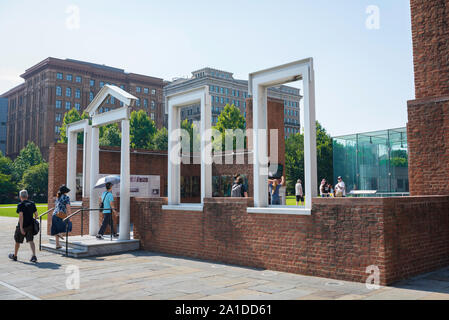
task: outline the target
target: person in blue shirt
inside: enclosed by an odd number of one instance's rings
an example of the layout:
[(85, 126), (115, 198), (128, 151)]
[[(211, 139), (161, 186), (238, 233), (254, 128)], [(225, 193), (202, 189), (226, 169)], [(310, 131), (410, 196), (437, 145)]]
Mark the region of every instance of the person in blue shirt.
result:
[(106, 183), (106, 190), (100, 197), (100, 203), (103, 203), (103, 219), (102, 224), (99, 231), (97, 235), (97, 239), (102, 240), (105, 231), (108, 225), (110, 225), (111, 232), (113, 233), (114, 237), (118, 237), (118, 234), (115, 233), (114, 230), (112, 215), (113, 211), (115, 213), (117, 212), (115, 208), (114, 199), (112, 193), (112, 189), (113, 183)]

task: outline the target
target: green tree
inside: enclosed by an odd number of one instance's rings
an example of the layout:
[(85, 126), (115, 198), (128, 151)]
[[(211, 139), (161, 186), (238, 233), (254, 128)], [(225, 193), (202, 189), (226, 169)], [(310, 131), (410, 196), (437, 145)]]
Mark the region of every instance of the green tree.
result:
[(121, 133), (119, 127), (117, 123), (113, 123), (108, 125), (100, 127), (99, 138), (99, 142), (100, 146), (120, 146), (121, 144)]
[(39, 149), (34, 142), (28, 142), (25, 148), (21, 150), (19, 155), (13, 163), (13, 180), (19, 182), (22, 178), (24, 173), (27, 169), (31, 167), (39, 164), (43, 162), (43, 158)]
[(0, 173), (0, 203), (4, 204), (11, 203), (13, 200), (17, 191), (17, 189), (16, 185), (12, 180), (12, 179), (11, 175), (8, 175)]
[(133, 111), (130, 116), (130, 144), (131, 148), (146, 149), (151, 149), (152, 140), (157, 130), (154, 121), (150, 119), (144, 110), (137, 111)]
[(7, 157), (3, 155), (1, 151), (0, 152), (0, 174), (11, 175), (12, 175), (13, 171), (13, 163), (10, 158)]
[(153, 148), (154, 150), (158, 150), (160, 151), (164, 150), (168, 150), (168, 133), (167, 128), (163, 127), (157, 131), (153, 138), (153, 144), (152, 142)]
[[(89, 117), (87, 113), (83, 112), (82, 116), (79, 113), (75, 108), (72, 108), (72, 109), (65, 113), (64, 115), (63, 124), (60, 131), (60, 139), (57, 141), (60, 143), (67, 143), (67, 125), (71, 123), (79, 121), (85, 119), (89, 119)], [(77, 143), (79, 144), (83, 144), (84, 135), (82, 133), (78, 133), (77, 139)]]
[[(199, 152), (201, 144), (200, 145), (201, 139), (201, 137), (198, 126), (197, 124), (189, 122), (189, 120), (185, 119), (185, 120), (181, 122), (181, 129), (187, 131), (188, 135), (190, 138), (190, 152)], [(183, 150), (183, 153), (187, 151)]]
[[(301, 179), (304, 186), (304, 137), (302, 133), (298, 133), (290, 136), (286, 141), (286, 166), (285, 171), (287, 186), (287, 191), (289, 194), (293, 194), (295, 190), (295, 186), (297, 179)], [(316, 132), (317, 136), (316, 140), (317, 144), (317, 165), (318, 183), (323, 178), (332, 183), (333, 177), (333, 150), (332, 139), (330, 136), (317, 120), (316, 125)]]
[(48, 163), (42, 163), (37, 165), (36, 165), (29, 168), (24, 172), (23, 177), (19, 185), (21, 189), (26, 189), (34, 201), (41, 202), (47, 202), (48, 184)]
[[(218, 118), (217, 123), (214, 127), (216, 130), (220, 131), (221, 135), (222, 146), (222, 150), (225, 150), (225, 146), (226, 132), (227, 129), (236, 130), (240, 129), (244, 132), (246, 127), (246, 122), (244, 117), (241, 113), (239, 108), (238, 108), (233, 104), (231, 105), (227, 104), (221, 113)], [(233, 138), (233, 149), (237, 148), (236, 147), (236, 137)], [(244, 144), (246, 147), (246, 137)]]

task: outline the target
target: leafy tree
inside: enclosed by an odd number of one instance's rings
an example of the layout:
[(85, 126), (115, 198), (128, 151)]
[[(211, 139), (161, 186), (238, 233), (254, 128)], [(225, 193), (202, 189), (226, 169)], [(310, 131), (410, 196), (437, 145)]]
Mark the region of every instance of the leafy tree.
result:
[(154, 151), (155, 150), (168, 150), (168, 133), (167, 128), (163, 127), (157, 131), (153, 138), (153, 143), (152, 143)]
[[(287, 186), (287, 192), (291, 194), (295, 193), (295, 186), (297, 179), (301, 179), (304, 186), (304, 134), (298, 133), (289, 137), (286, 142), (286, 166), (285, 170)], [(316, 124), (317, 144), (317, 165), (318, 183), (323, 178), (332, 183), (333, 175), (333, 150), (332, 139), (330, 136), (317, 120)]]
[(47, 202), (48, 184), (48, 163), (42, 163), (31, 167), (26, 170), (20, 183), (20, 188), (26, 189), (34, 201), (43, 202)]
[[(246, 127), (246, 122), (244, 117), (241, 113), (239, 108), (238, 108), (233, 104), (231, 105), (227, 104), (224, 108), (220, 115), (219, 115), (217, 123), (214, 127), (216, 130), (220, 131), (221, 134), (222, 150), (225, 150), (225, 146), (226, 132), (224, 132), (228, 129), (235, 130), (240, 129), (244, 131)], [(233, 138), (233, 149), (237, 148), (236, 147), (236, 137)], [(245, 146), (246, 144), (246, 137), (245, 139)]]
[(25, 148), (21, 149), (19, 156), (15, 160), (13, 164), (13, 181), (20, 181), (22, 178), (24, 173), (27, 169), (31, 167), (39, 164), (43, 162), (43, 158), (39, 149), (33, 142), (28, 142)]
[(157, 130), (154, 121), (150, 119), (144, 110), (140, 110), (138, 111), (133, 111), (130, 116), (130, 144), (131, 148), (147, 149), (151, 149), (151, 143), (155, 134)]
[(0, 152), (0, 174), (11, 175), (13, 172), (13, 163), (10, 158), (7, 157), (3, 155), (1, 151)]
[[(60, 133), (60, 139), (57, 141), (60, 143), (67, 143), (68, 138), (67, 137), (67, 125), (71, 123), (79, 121), (85, 119), (89, 119), (89, 117), (87, 113), (83, 112), (82, 116), (79, 113), (75, 108), (73, 108), (64, 114), (63, 125), (61, 128)], [(78, 133), (77, 139), (77, 143), (79, 144), (83, 144), (84, 135), (82, 133)]]
[[(190, 152), (198, 152), (200, 151), (201, 141), (201, 136), (199, 130), (198, 125), (194, 123), (190, 123), (189, 120), (185, 119), (185, 120), (181, 122), (181, 129), (186, 130), (190, 138)], [(186, 152), (184, 149), (183, 153)]]
[(8, 175), (0, 173), (0, 191), (1, 189), (0, 196), (0, 203), (11, 203), (12, 199), (14, 199), (17, 189), (16, 185), (12, 180), (12, 179), (11, 175)]
[(121, 144), (121, 133), (119, 127), (117, 123), (113, 123), (105, 126), (100, 127), (99, 138), (99, 142), (100, 146), (120, 146)]

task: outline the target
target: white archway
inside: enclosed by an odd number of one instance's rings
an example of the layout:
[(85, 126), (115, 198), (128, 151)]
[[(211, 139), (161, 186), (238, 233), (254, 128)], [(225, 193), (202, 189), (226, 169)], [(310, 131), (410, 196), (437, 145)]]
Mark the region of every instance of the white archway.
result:
[[(120, 122), (122, 135), (121, 142), (120, 185), (120, 225), (119, 240), (130, 240), (130, 234), (130, 152), (129, 147), (130, 143), (129, 138), (129, 107), (133, 105), (138, 98), (128, 93), (117, 86), (109, 85), (105, 85), (95, 97), (86, 110), (92, 118), (92, 123), (90, 165), (90, 208), (99, 208), (98, 198), (94, 190), (94, 185), (98, 179), (99, 169), (99, 127), (113, 123)], [(107, 98), (110, 95), (122, 102), (124, 106), (120, 108), (104, 113), (97, 113), (100, 106)], [(94, 211), (90, 213), (89, 226), (89, 231), (90, 235), (96, 235), (99, 230), (99, 212)]]

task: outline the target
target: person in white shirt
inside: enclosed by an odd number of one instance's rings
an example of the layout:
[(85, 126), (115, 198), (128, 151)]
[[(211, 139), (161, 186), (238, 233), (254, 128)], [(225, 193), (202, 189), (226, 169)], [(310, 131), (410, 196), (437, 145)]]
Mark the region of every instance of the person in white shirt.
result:
[(296, 205), (299, 206), (304, 200), (303, 191), (301, 181), (302, 180), (298, 179), (296, 184), (295, 187), (296, 201)]
[(338, 182), (336, 186), (335, 187), (335, 193), (336, 197), (345, 197), (346, 195), (345, 185), (344, 181), (343, 181), (341, 176), (338, 177)]

